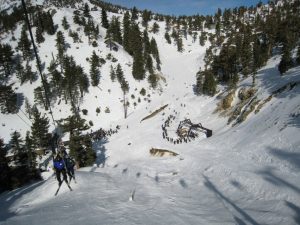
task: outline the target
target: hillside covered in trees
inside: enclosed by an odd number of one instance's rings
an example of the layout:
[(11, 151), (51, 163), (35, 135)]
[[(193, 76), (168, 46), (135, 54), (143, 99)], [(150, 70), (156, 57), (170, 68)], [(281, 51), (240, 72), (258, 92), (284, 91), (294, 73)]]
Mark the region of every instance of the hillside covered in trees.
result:
[[(164, 15), (134, 7), (130, 9), (102, 1), (54, 0), (26, 1), (24, 5), (18, 0), (0, 5), (0, 115), (1, 121), (0, 144), (0, 192), (17, 188), (36, 180), (47, 180), (22, 199), (11, 205), (27, 215), (22, 207), (26, 205), (36, 213), (39, 203), (49, 209), (48, 201), (53, 195), (44, 195), (42, 190), (48, 186), (53, 190), (55, 183), (52, 176), (52, 152), (60, 141), (67, 147), (68, 154), (74, 158), (80, 175), (77, 190), (96, 199), (93, 185), (103, 182), (112, 189), (113, 199), (111, 207), (118, 206), (127, 213), (139, 212), (141, 216), (136, 222), (126, 217), (125, 224), (143, 224), (143, 217), (147, 217), (144, 224), (169, 223), (174, 219), (179, 224), (196, 224), (200, 217), (191, 207), (199, 208), (203, 216), (203, 224), (299, 224), (299, 140), (299, 128), (300, 8), (300, 0), (279, 0), (253, 6), (219, 10), (214, 15), (174, 16)], [(178, 129), (180, 122), (188, 120), (205, 129), (194, 130), (193, 136), (182, 137)], [(175, 216), (163, 220), (163, 213), (173, 214), (162, 207), (172, 208), (181, 215), (190, 215), (180, 220)], [(174, 157), (157, 158), (150, 150), (172, 153)], [(1, 210), (0, 217), (20, 221), (18, 217), (8, 216), (7, 210)], [(219, 209), (214, 223), (214, 213), (208, 212), (204, 205), (211, 205), (211, 210)], [(150, 211), (158, 218), (148, 218), (141, 210)], [(121, 196), (125, 197), (140, 206), (129, 206)], [(212, 137), (205, 136), (206, 128), (212, 131)], [(96, 204), (101, 212), (105, 211), (98, 200)], [(31, 196), (39, 198), (42, 203), (33, 202)], [(113, 223), (103, 214), (98, 218)], [(5, 195), (0, 195), (0, 202), (6, 199)], [(190, 197), (199, 194), (201, 200)], [(156, 212), (154, 204), (161, 205)], [(95, 171), (99, 180), (92, 176)], [(82, 201), (80, 196), (73, 201)], [(173, 201), (182, 203), (173, 205)], [(67, 193), (63, 188), (62, 195)]]

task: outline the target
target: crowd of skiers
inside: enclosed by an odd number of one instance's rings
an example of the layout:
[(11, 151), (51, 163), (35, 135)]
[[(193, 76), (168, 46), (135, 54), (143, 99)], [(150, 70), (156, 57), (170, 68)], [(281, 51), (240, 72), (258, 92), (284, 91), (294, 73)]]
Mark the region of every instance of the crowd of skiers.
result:
[(116, 126), (116, 128), (114, 130), (112, 129), (107, 130), (107, 131), (101, 128), (98, 130), (94, 132), (92, 132), (89, 134), (91, 138), (95, 141), (98, 141), (103, 139), (104, 138), (109, 137), (114, 134), (117, 133), (120, 128), (120, 126)]
[(171, 138), (168, 136), (168, 132), (167, 128), (171, 126), (169, 125), (175, 120), (175, 116), (174, 115), (170, 115), (161, 127), (162, 127), (162, 135), (163, 139), (164, 139), (174, 144), (174, 145), (178, 144), (187, 143), (195, 139), (199, 135), (196, 133), (192, 132), (188, 135), (183, 136), (178, 134), (178, 130), (175, 132), (179, 135), (178, 136), (177, 138)]

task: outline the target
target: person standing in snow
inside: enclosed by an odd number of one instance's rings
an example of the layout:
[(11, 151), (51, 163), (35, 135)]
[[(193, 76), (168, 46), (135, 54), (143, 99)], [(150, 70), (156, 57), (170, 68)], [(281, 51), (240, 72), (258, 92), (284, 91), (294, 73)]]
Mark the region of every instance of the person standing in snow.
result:
[(67, 172), (69, 179), (69, 181), (70, 183), (73, 177), (75, 183), (76, 183), (75, 176), (74, 165), (75, 167), (75, 161), (72, 157), (71, 158), (68, 154), (65, 159), (65, 161)]
[(67, 153), (66, 148), (62, 142), (61, 142), (58, 147), (57, 151), (64, 160), (66, 158), (68, 154)]
[[(61, 153), (58, 153), (54, 159), (53, 162), (53, 166), (57, 180), (59, 184), (59, 188), (64, 180), (70, 190), (72, 190), (67, 179), (67, 172), (65, 163), (63, 157), (62, 158)], [(62, 179), (63, 177), (63, 181)]]

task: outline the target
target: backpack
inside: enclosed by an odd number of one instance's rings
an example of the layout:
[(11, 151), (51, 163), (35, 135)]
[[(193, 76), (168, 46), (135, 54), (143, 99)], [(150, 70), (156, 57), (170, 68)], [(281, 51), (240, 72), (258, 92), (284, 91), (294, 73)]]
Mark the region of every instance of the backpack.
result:
[(75, 163), (73, 159), (72, 161), (72, 159), (68, 157), (67, 159), (66, 157), (66, 165), (68, 169), (74, 167)]
[(62, 159), (60, 160), (56, 160), (53, 162), (54, 166), (55, 169), (59, 170), (63, 170), (64, 168), (64, 163)]

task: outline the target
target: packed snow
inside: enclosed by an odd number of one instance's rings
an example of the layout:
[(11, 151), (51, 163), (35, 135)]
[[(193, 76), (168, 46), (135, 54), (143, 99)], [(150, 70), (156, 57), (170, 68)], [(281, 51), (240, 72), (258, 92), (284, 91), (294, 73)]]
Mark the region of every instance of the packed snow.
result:
[[(120, 125), (119, 132), (104, 140), (94, 143), (98, 158), (93, 167), (77, 169), (76, 174), (77, 183), (71, 182), (72, 193), (64, 183), (57, 196), (53, 196), (58, 186), (51, 170), (46, 173), (47, 179), (0, 195), (0, 225), (41, 224), (45, 225), (58, 224), (122, 224), (126, 225), (143, 224), (204, 224), (208, 225), (219, 224), (253, 224), (283, 224), (287, 225), (300, 224), (300, 66), (289, 70), (284, 76), (280, 76), (277, 67), (280, 60), (280, 56), (275, 56), (268, 61), (267, 65), (258, 71), (256, 88), (258, 98), (263, 100), (283, 86), (291, 82), (298, 83), (295, 87), (278, 94), (265, 104), (257, 114), (251, 113), (246, 121), (233, 127), (227, 124), (228, 117), (220, 116), (215, 110), (219, 101), (218, 97), (198, 96), (194, 95), (193, 86), (196, 81), (195, 75), (204, 64), (203, 59), (206, 47), (193, 42), (191, 37), (184, 41), (185, 51), (181, 53), (177, 52), (176, 46), (167, 44), (164, 38), (164, 24), (160, 23), (160, 33), (155, 35), (148, 34), (156, 38), (162, 64), (162, 75), (166, 78), (166, 82), (160, 81), (160, 91), (150, 90), (147, 81), (137, 82), (132, 78), (130, 65), (132, 58), (121, 48), (118, 53), (112, 52), (121, 64), (130, 85), (129, 100), (131, 93), (138, 97), (140, 89), (144, 87), (151, 96), (148, 101), (143, 100), (135, 109), (131, 104), (128, 119), (123, 119), (122, 94), (119, 84), (111, 82), (109, 76), (110, 62), (107, 62), (101, 70), (102, 77), (100, 83), (101, 90), (97, 88), (92, 89), (84, 98), (81, 107), (89, 110), (85, 119), (94, 121), (94, 130), (101, 128), (110, 129)], [(171, 136), (176, 136), (175, 130), (181, 120), (188, 118), (193, 122), (213, 130), (213, 136), (208, 138), (203, 134), (190, 142), (175, 145), (163, 139), (161, 126), (171, 114), (176, 117), (168, 130)], [(6, 124), (1, 129), (1, 135), (7, 142), (12, 129), (17, 129), (24, 135), (32, 122), (20, 114), (26, 123), (18, 119), (16, 115), (1, 115), (1, 122)], [(85, 45), (86, 39), (84, 43), (74, 44), (68, 51), (88, 72), (89, 66), (85, 59), (96, 49)], [(179, 156), (154, 157), (148, 152), (152, 148), (169, 149)], [(70, 112), (63, 103), (53, 108), (55, 119), (66, 117)], [(46, 44), (42, 44), (39, 49), (43, 53), (41, 59), (47, 63), (51, 60), (51, 50)], [(25, 84), (18, 89), (33, 102), (32, 86)], [(59, 11), (55, 14), (56, 22), (59, 26), (63, 14), (71, 21), (72, 12)], [(167, 108), (155, 116), (141, 122), (142, 118), (168, 103)], [(110, 52), (101, 41), (96, 51), (104, 57)], [(251, 86), (253, 79), (249, 77), (239, 82), (240, 87)], [(55, 37), (46, 37), (47, 42), (54, 46)], [(101, 113), (97, 116), (95, 110), (96, 106), (101, 106)], [(109, 107), (112, 113), (104, 113), (105, 107)], [(65, 35), (67, 42), (72, 43), (71, 39)], [(101, 27), (100, 32), (104, 36), (105, 30)], [(94, 17), (100, 18), (96, 11)], [(74, 31), (76, 25), (70, 25)]]

